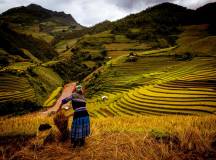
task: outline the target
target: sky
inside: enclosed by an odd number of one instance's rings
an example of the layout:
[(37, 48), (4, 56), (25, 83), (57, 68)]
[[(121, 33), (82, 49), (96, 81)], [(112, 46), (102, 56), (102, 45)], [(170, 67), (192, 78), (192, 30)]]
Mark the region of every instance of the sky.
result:
[(45, 8), (56, 11), (64, 11), (64, 12), (72, 15), (76, 20), (79, 24), (86, 26), (91, 26), (101, 22), (107, 20), (113, 21), (124, 17), (132, 13), (136, 13), (141, 11), (147, 8), (163, 2), (169, 2), (184, 6), (188, 8), (195, 9), (207, 3), (216, 2), (216, 0), (0, 0), (0, 13), (1, 13), (11, 8), (20, 6), (24, 6), (28, 5), (32, 3), (40, 5)]

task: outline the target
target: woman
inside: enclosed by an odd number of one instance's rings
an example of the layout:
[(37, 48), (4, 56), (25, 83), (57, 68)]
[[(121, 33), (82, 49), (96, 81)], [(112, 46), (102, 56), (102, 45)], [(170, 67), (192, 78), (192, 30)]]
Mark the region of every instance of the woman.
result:
[(61, 104), (57, 112), (59, 112), (62, 108), (63, 105), (70, 101), (72, 101), (72, 105), (74, 110), (74, 114), (73, 119), (71, 130), (71, 143), (73, 143), (73, 147), (75, 148), (77, 146), (83, 146), (85, 143), (85, 137), (87, 137), (90, 133), (90, 122), (89, 115), (86, 108), (86, 103), (85, 98), (83, 94), (82, 86), (81, 85), (77, 85), (75, 88), (75, 91), (71, 96), (64, 99), (63, 99)]

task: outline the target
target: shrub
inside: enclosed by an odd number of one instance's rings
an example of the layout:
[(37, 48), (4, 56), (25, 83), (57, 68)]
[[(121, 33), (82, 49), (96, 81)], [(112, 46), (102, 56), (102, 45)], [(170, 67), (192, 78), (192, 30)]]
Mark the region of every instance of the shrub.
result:
[(0, 66), (7, 66), (9, 64), (9, 60), (7, 56), (5, 55), (0, 55)]
[(106, 57), (107, 55), (107, 50), (104, 48), (103, 48), (100, 53), (103, 57)]
[(193, 55), (191, 53), (187, 52), (186, 53), (179, 55), (175, 55), (176, 60), (181, 61), (185, 61), (189, 60), (189, 61), (193, 59)]

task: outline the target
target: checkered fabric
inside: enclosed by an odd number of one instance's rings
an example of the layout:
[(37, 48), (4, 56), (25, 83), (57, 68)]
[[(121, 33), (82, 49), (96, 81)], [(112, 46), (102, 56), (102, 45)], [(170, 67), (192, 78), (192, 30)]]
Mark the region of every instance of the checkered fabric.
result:
[(74, 119), (73, 120), (71, 130), (71, 138), (74, 140), (80, 139), (84, 138), (90, 134), (90, 121), (89, 116), (84, 116), (86, 117), (78, 117)]

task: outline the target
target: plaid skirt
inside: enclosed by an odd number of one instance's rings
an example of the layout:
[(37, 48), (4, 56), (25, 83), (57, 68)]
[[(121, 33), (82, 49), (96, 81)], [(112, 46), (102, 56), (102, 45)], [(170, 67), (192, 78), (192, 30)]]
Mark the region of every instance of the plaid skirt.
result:
[(90, 134), (90, 121), (89, 116), (84, 116), (86, 117), (80, 117), (74, 118), (72, 123), (71, 130), (71, 139), (74, 140), (80, 139), (84, 138)]

